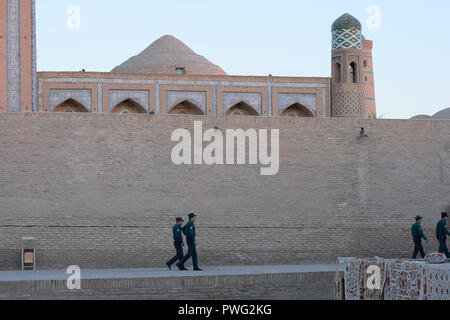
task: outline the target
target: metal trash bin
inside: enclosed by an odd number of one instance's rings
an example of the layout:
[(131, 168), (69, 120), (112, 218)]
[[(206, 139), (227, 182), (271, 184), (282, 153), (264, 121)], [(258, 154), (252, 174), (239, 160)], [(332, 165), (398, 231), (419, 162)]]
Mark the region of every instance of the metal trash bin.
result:
[(35, 245), (36, 237), (27, 236), (22, 238), (23, 243), (22, 248), (22, 269), (23, 271), (30, 270), (36, 270), (36, 250)]

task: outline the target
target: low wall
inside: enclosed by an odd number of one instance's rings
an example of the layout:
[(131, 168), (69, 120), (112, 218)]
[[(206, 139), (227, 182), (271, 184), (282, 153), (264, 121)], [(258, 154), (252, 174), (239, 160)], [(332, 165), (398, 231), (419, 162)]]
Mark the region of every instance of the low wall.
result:
[(0, 282), (0, 299), (10, 299), (53, 300), (57, 299), (72, 300), (135, 299), (156, 300), (296, 300), (334, 300), (334, 272), (315, 272), (309, 273), (273, 274), (188, 277), (126, 279), (94, 279), (82, 280), (82, 290), (68, 291), (66, 281), (58, 280), (53, 280)]
[[(204, 265), (295, 264), (313, 261), (334, 261), (339, 256), (362, 256), (409, 257), (413, 251), (410, 228), (417, 213), (425, 216), (424, 231), (432, 239), (441, 212), (449, 207), (450, 173), (450, 121), (355, 120), (335, 119), (289, 119), (285, 118), (124, 115), (64, 114), (0, 114), (0, 270), (20, 268), (20, 253), (22, 236), (36, 236), (37, 268), (64, 268), (70, 265), (78, 265), (83, 268), (160, 267), (173, 253), (171, 230), (175, 218), (193, 211), (199, 214), (197, 226), (200, 262)], [(216, 126), (222, 131), (226, 129), (271, 128), (280, 130), (280, 170), (277, 176), (261, 176), (259, 166), (176, 166), (171, 161), (170, 155), (174, 144), (170, 140), (172, 132), (179, 128), (193, 129), (194, 120), (202, 120), (204, 129)], [(369, 138), (360, 139), (359, 127), (365, 127)], [(426, 245), (426, 251), (436, 251), (435, 240)]]

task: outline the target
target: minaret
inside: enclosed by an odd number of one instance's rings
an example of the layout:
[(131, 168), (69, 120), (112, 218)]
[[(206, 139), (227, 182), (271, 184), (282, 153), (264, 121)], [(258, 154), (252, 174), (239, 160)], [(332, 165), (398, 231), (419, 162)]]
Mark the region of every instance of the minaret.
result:
[(36, 98), (36, 43), (35, 14), (35, 0), (0, 0), (0, 112), (31, 112), (35, 110)]
[(358, 20), (349, 14), (345, 14), (333, 23), (332, 28), (332, 117), (366, 118), (362, 65), (363, 61), (362, 25)]
[(375, 93), (375, 82), (373, 61), (372, 52), (373, 45), (373, 41), (367, 40), (363, 36), (362, 46), (363, 44), (363, 81), (364, 87), (365, 107), (366, 117), (371, 118), (375, 118), (377, 115)]

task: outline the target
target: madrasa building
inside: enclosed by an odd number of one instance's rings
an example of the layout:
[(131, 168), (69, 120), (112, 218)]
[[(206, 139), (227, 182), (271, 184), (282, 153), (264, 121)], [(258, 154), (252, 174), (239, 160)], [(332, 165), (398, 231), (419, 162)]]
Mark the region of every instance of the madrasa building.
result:
[(375, 118), (376, 110), (372, 50), (373, 42), (363, 37), (361, 23), (349, 14), (345, 14), (335, 21), (332, 27), (332, 77), (300, 77), (240, 76), (228, 75), (222, 68), (196, 53), (181, 41), (169, 35), (161, 37), (140, 53), (119, 65), (109, 72), (36, 72), (36, 47), (35, 0), (0, 0), (0, 103), (0, 112), (84, 112), (100, 114), (114, 113), (187, 114), (217, 116), (259, 116), (320, 117)]
[[(449, 210), (448, 195), (450, 183), (450, 121), (370, 120), (376, 114), (372, 42), (363, 38), (361, 23), (346, 13), (333, 24), (330, 61), (331, 77), (264, 77), (227, 75), (223, 69), (195, 53), (180, 41), (170, 36), (162, 37), (141, 53), (119, 65), (110, 72), (36, 72), (35, 0), (0, 0), (0, 110), (0, 244), (0, 270), (17, 270), (26, 259), (23, 249), (34, 248), (37, 268), (51, 270), (76, 265), (84, 269), (139, 268), (161, 267), (173, 253), (172, 227), (175, 217), (194, 212), (199, 215), (198, 229), (202, 266), (287, 265), (329, 263), (340, 257), (371, 257), (397, 258), (410, 256), (412, 249), (410, 226), (416, 215), (426, 213), (423, 229), (431, 234), (438, 213)], [(171, 158), (174, 145), (173, 133), (183, 127), (191, 133), (194, 121), (201, 121), (204, 128), (214, 128), (219, 133), (232, 129), (279, 130), (279, 172), (271, 177), (260, 175), (265, 163), (242, 165), (178, 165)], [(321, 288), (325, 285), (334, 292), (334, 272), (310, 287)], [(427, 251), (436, 250), (435, 243), (424, 244)], [(304, 278), (296, 277), (291, 280), (299, 284)], [(152, 282), (147, 288), (160, 288)], [(445, 111), (433, 117), (445, 117)]]

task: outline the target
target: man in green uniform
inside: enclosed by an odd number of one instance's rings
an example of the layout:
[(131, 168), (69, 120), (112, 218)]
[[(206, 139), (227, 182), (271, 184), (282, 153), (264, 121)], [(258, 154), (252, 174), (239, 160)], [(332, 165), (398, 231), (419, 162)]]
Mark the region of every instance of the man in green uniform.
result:
[[(184, 241), (183, 240), (182, 229), (183, 231), (182, 225), (184, 221), (182, 218), (176, 218), (176, 223), (173, 228), (173, 234), (174, 244), (176, 251), (176, 255), (169, 261), (166, 264), (170, 271), (171, 269), (172, 271), (172, 266), (175, 262), (179, 260), (180, 261), (182, 260), (184, 255), (183, 252)], [(188, 269), (183, 268), (179, 270), (183, 271)]]
[(443, 214), (442, 212), (442, 220), (440, 220), (437, 226), (436, 231), (436, 235), (438, 240), (440, 244), (439, 251), (437, 252), (445, 254), (447, 258), (450, 258), (450, 254), (447, 245), (446, 240), (447, 242), (447, 235), (450, 235), (450, 233), (447, 228), (448, 213), (444, 212)]
[(177, 265), (180, 270), (184, 270), (184, 265), (188, 259), (192, 257), (193, 267), (194, 265), (194, 271), (203, 271), (199, 268), (198, 263), (197, 251), (196, 249), (197, 245), (196, 238), (195, 223), (197, 215), (192, 212), (189, 216), (189, 221), (184, 227), (184, 232), (186, 236), (186, 240), (188, 248), (188, 253), (184, 257)]
[(415, 246), (413, 255), (413, 259), (416, 259), (419, 252), (421, 253), (422, 258), (425, 258), (425, 254), (422, 243), (422, 239), (427, 240), (423, 232), (421, 225), (423, 218), (424, 217), (418, 216), (414, 219), (416, 219), (416, 223), (412, 225), (412, 235)]

